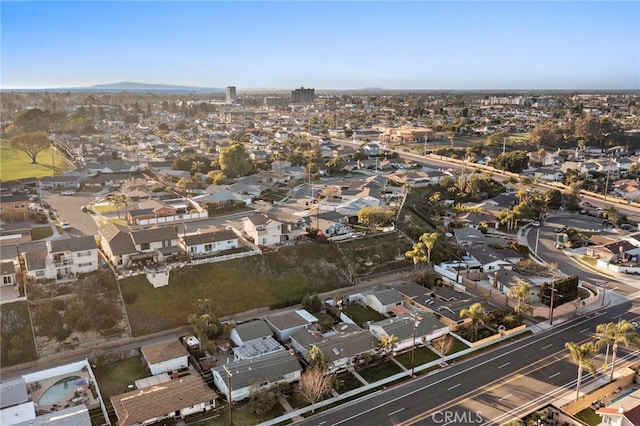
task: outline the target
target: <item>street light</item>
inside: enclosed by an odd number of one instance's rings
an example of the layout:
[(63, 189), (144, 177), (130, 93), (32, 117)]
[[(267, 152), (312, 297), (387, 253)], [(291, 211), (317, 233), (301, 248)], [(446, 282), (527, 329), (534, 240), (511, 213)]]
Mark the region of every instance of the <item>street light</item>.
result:
[(603, 282), (603, 287), (602, 302), (601, 306), (604, 306), (605, 304), (606, 291), (606, 287), (608, 282), (609, 281), (605, 280)]
[(413, 334), (412, 332), (413, 338), (412, 355), (411, 362), (412, 366), (411, 371), (411, 377), (414, 377), (415, 365), (415, 355), (416, 335), (416, 331), (417, 327), (420, 323), (423, 318), (423, 315), (415, 312), (410, 314), (413, 321)]

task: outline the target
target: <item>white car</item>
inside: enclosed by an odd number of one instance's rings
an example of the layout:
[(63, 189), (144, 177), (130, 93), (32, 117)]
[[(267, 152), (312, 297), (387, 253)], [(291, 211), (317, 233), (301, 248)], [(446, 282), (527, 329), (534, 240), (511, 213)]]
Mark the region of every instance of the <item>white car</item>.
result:
[(75, 195), (75, 192), (73, 191), (65, 191), (61, 192), (61, 195), (66, 196), (70, 196)]
[(71, 229), (71, 226), (68, 221), (63, 221), (61, 224), (62, 229), (66, 231)]
[(532, 222), (531, 225), (533, 227), (540, 227), (540, 222), (536, 220)]

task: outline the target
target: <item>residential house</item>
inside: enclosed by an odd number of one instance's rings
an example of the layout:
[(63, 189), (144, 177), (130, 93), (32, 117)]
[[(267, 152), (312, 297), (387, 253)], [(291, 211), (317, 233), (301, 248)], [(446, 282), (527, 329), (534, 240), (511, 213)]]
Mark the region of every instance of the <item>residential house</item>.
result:
[(178, 246), (191, 256), (205, 256), (214, 254), (221, 251), (238, 248), (238, 237), (233, 231), (222, 228), (212, 228), (197, 231), (197, 233), (185, 235), (178, 239)]
[(242, 219), (244, 233), (257, 245), (270, 246), (279, 244), (283, 242), (282, 231), (282, 223), (276, 219), (267, 215), (255, 214)]
[(595, 413), (603, 419), (600, 425), (617, 426), (635, 426), (640, 424), (640, 403), (637, 402), (640, 400), (640, 390), (634, 388), (631, 392), (626, 392), (613, 400), (605, 407), (598, 408)]
[(634, 180), (628, 179), (618, 181), (613, 184), (613, 192), (619, 195), (622, 199), (633, 202), (640, 199), (640, 182)]
[(49, 279), (63, 280), (68, 279), (75, 279), (77, 274), (97, 271), (99, 267), (98, 249), (94, 235), (74, 238), (50, 240), (46, 242), (48, 252), (46, 260), (46, 270), (45, 277)]
[(205, 190), (209, 193), (194, 197), (193, 200), (204, 207), (208, 203), (210, 203), (217, 207), (222, 207), (234, 205), (247, 205), (251, 203), (253, 199), (251, 195), (238, 193), (227, 189), (217, 189), (210, 193), (210, 188), (214, 187), (218, 188), (218, 186), (212, 185)]
[(457, 218), (459, 220), (463, 222), (467, 227), (478, 229), (483, 223), (489, 228), (498, 229), (500, 224), (500, 220), (492, 211), (488, 210), (489, 211), (482, 211), (478, 213), (474, 212), (469, 212), (462, 215)]
[(177, 235), (173, 226), (158, 227), (130, 232), (131, 238), (138, 254), (131, 256), (132, 261), (139, 261), (150, 260), (161, 263), (165, 262), (179, 253), (179, 249), (177, 245)]
[(304, 309), (272, 315), (264, 318), (269, 327), (272, 329), (278, 339), (282, 342), (286, 342), (295, 331), (306, 328), (314, 324), (318, 323), (318, 319), (310, 313)]
[(388, 314), (395, 307), (402, 306), (403, 298), (401, 294), (395, 289), (385, 289), (370, 293), (365, 295), (365, 302), (367, 306), (382, 314)]
[(1, 285), (13, 285), (17, 284), (15, 262), (13, 261), (4, 261), (0, 263), (0, 276), (2, 277), (2, 281)]
[(159, 343), (142, 346), (140, 349), (144, 360), (150, 370), (152, 375), (177, 371), (188, 367), (189, 363), (188, 361), (189, 353), (184, 345), (177, 339)]
[(232, 348), (235, 362), (236, 361), (254, 358), (278, 351), (282, 351), (286, 349), (272, 336), (268, 336), (264, 337), (260, 337), (244, 342), (242, 345)]
[(411, 315), (407, 314), (373, 323), (369, 325), (369, 329), (375, 338), (379, 341), (384, 337), (388, 338), (392, 335), (397, 338), (397, 343), (394, 349), (394, 354), (413, 347), (415, 342), (416, 345), (424, 345), (433, 340), (449, 333), (449, 327), (441, 322), (432, 314), (424, 312), (419, 320), (415, 320)]
[(328, 372), (331, 373), (346, 371), (351, 368), (356, 367), (372, 356), (378, 351), (379, 345), (378, 340), (367, 330), (357, 330), (357, 331), (338, 333), (326, 337), (321, 341), (312, 345), (318, 348), (328, 362), (329, 366)]
[(185, 212), (184, 201), (181, 209), (165, 201), (150, 199), (149, 199), (138, 202), (138, 208), (133, 210), (128, 210), (127, 215), (127, 222), (133, 224), (140, 224), (140, 221), (145, 220), (172, 217)]
[(200, 375), (188, 375), (151, 386), (114, 396), (110, 399), (118, 421), (117, 426), (133, 426), (150, 424), (160, 422), (166, 419), (183, 419), (189, 415), (208, 411), (215, 408), (215, 401), (218, 397), (217, 393), (211, 389), (205, 380)]
[(117, 269), (121, 269), (130, 266), (132, 257), (138, 253), (127, 228), (117, 225), (109, 223), (98, 230), (101, 237), (100, 242), (101, 249), (105, 255)]
[(230, 332), (230, 339), (238, 346), (242, 346), (244, 343), (255, 339), (273, 336), (273, 332), (264, 320), (255, 320), (236, 325)]
[(511, 269), (501, 268), (490, 272), (489, 271), (488, 276), (489, 282), (493, 287), (501, 291), (505, 294), (507, 294), (508, 290), (513, 287), (517, 287), (520, 279), (533, 285), (530, 281), (529, 278)]
[(626, 240), (621, 240), (601, 245), (597, 246), (591, 246), (586, 249), (585, 254), (598, 258), (620, 257), (624, 257), (626, 252), (632, 251), (637, 248), (630, 242)]
[(379, 144), (371, 142), (365, 144), (361, 146), (361, 149), (363, 153), (369, 156), (373, 156), (378, 155), (381, 153), (381, 149)]
[(0, 246), (6, 246), (27, 243), (32, 241), (32, 237), (31, 233), (32, 225), (30, 222), (7, 222), (2, 224), (2, 228), (0, 228)]
[(467, 246), (475, 244), (484, 244), (486, 239), (484, 235), (480, 230), (469, 227), (460, 228), (454, 229), (454, 236), (457, 244)]
[(491, 247), (482, 245), (484, 246), (469, 246), (467, 249), (467, 253), (474, 259), (480, 263), (479, 272), (488, 273), (502, 268), (509, 269), (513, 269), (514, 265), (521, 260), (521, 256), (515, 251), (508, 249), (495, 249)]
[(0, 217), (5, 220), (13, 221), (24, 220), (28, 219), (29, 214), (34, 212), (29, 210), (29, 196), (25, 193), (15, 193), (17, 194), (3, 195), (0, 198)]
[(563, 180), (564, 175), (562, 171), (551, 168), (539, 168), (533, 172), (536, 179), (555, 182), (558, 182)]
[[(299, 380), (302, 372), (302, 368), (296, 356), (292, 355), (287, 351), (277, 351), (254, 358), (232, 362), (216, 367), (211, 370), (216, 387), (229, 399), (229, 393), (232, 401), (240, 401), (249, 397), (252, 389), (258, 389), (284, 383), (292, 383)], [(231, 385), (230, 391), (228, 381)]]
[(43, 189), (79, 189), (81, 185), (81, 179), (79, 176), (71, 175), (64, 175), (62, 176), (46, 176), (41, 178), (40, 183), (40, 187)]
[(490, 199), (485, 201), (484, 205), (487, 209), (496, 211), (507, 210), (509, 209), (518, 203), (516, 196), (504, 194), (500, 194)]
[(450, 176), (443, 172), (433, 170), (435, 171), (410, 171), (406, 173), (406, 183), (411, 187), (418, 187), (431, 185), (439, 183), (445, 176)]

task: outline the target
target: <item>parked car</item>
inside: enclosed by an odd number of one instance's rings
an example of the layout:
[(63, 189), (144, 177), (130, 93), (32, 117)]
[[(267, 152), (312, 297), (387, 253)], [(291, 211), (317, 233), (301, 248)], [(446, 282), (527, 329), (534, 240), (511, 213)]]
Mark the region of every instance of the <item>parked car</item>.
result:
[(71, 196), (75, 195), (75, 192), (73, 191), (65, 191), (61, 192), (61, 195), (66, 196)]
[(71, 226), (68, 221), (63, 221), (61, 224), (62, 229), (66, 231), (71, 229)]
[(628, 231), (636, 230), (636, 227), (630, 224), (625, 223), (620, 226), (621, 229)]
[(87, 206), (83, 206), (85, 205), (81, 206), (81, 211), (83, 212), (87, 212), (88, 210)]
[(531, 222), (531, 226), (534, 227), (540, 227), (540, 222), (538, 220), (534, 220), (536, 221)]

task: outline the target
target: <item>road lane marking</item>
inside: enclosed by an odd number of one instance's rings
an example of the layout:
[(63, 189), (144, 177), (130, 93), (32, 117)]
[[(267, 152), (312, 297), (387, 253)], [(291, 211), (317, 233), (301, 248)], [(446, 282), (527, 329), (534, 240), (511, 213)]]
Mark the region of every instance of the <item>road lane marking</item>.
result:
[(397, 410), (392, 412), (393, 413), (389, 413), (388, 416), (391, 416), (400, 412), (404, 410), (406, 408), (401, 408)]
[(552, 346), (552, 344), (549, 344), (541, 348), (543, 350), (548, 348)]
[(508, 362), (498, 367), (499, 369), (504, 367), (510, 364), (510, 362)]
[(461, 383), (459, 383), (449, 388), (448, 389), (449, 391), (457, 387), (461, 386)]
[(582, 330), (581, 329), (580, 333), (583, 333), (590, 330), (590, 328), (586, 328)]
[(498, 400), (498, 401), (502, 401), (504, 399), (508, 398), (512, 396), (512, 394), (507, 394), (509, 395), (506, 395)]
[(560, 372), (558, 372), (550, 376), (547, 377), (550, 379), (559, 375), (560, 375)]

